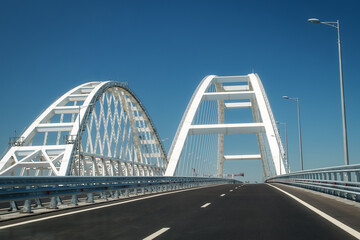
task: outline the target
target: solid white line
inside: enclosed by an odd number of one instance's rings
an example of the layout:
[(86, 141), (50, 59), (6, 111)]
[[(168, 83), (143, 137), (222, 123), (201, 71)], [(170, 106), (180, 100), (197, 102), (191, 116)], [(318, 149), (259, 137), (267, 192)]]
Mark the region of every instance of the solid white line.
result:
[(201, 207), (201, 208), (205, 208), (211, 204), (212, 203), (207, 203), (202, 206)]
[(268, 184), (270, 186), (284, 193), (300, 203), (311, 210), (327, 220), (343, 230), (355, 237), (359, 239), (360, 239), (360, 232), (359, 232), (348, 226), (318, 209), (309, 204), (293, 195), (275, 186)]
[(13, 227), (27, 224), (31, 223), (38, 222), (50, 219), (58, 218), (59, 217), (71, 215), (75, 214), (103, 208), (119, 205), (126, 204), (126, 203), (138, 201), (153, 198), (160, 196), (176, 193), (194, 190), (203, 188), (219, 186), (220, 185), (216, 185), (212, 186), (207, 186), (195, 188), (179, 190), (176, 191), (163, 193), (144, 197), (140, 198), (132, 199), (126, 201), (109, 204), (100, 206), (96, 206), (91, 208), (83, 209), (71, 212), (64, 213), (45, 217), (26, 221), (7, 225), (1, 226), (0, 225), (0, 230)]
[(221, 194), (220, 196), (222, 197), (226, 195), (227, 194)]
[(144, 240), (151, 240), (157, 237), (171, 228), (167, 227), (164, 227), (166, 228), (163, 228), (154, 233), (143, 239)]

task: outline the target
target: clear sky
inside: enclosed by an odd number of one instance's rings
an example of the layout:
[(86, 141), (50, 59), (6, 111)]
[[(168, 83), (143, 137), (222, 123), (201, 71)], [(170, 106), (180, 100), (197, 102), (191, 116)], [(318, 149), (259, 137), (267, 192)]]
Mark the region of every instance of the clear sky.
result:
[[(168, 150), (184, 111), (198, 83), (207, 75), (242, 75), (254, 72), (258, 73), (266, 89), (276, 120), (286, 122), (288, 126), (289, 158), (292, 171), (299, 170), (299, 158), (296, 103), (284, 100), (280, 96), (299, 97), (301, 104), (304, 164), (305, 169), (340, 165), (344, 164), (342, 138), (337, 39), (336, 29), (324, 25), (307, 23), (307, 19), (313, 17), (326, 21), (340, 20), (341, 28), (350, 163), (359, 164), (360, 144), (359, 109), (360, 97), (359, 91), (360, 51), (360, 0), (331, 1), (303, 0), (296, 1), (238, 0), (145, 1), (49, 1), (1, 0), (0, 5), (0, 108), (2, 113), (0, 120), (0, 152), (7, 150), (8, 138), (13, 135), (14, 130), (21, 132), (46, 108), (55, 100), (71, 88), (88, 81), (114, 80), (129, 83), (130, 87), (145, 105), (162, 139), (170, 139), (164, 143)], [(245, 172), (245, 180), (261, 180), (261, 171), (257, 163), (245, 163), (234, 172)]]

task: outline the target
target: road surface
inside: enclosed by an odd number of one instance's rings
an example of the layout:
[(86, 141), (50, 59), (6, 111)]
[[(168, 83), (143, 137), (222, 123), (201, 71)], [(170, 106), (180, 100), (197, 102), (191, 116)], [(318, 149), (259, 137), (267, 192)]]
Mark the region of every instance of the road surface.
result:
[[(156, 239), (343, 239), (356, 239), (348, 233), (309, 209), (282, 192), (266, 184), (247, 184), (243, 185), (224, 185), (164, 194), (140, 196), (132, 200), (126, 199), (86, 207), (29, 217), (0, 223), (0, 239), (68, 239), (152, 239), (156, 237)], [(301, 198), (316, 207), (322, 206), (321, 211), (329, 212), (340, 221), (359, 231), (360, 227), (360, 208), (346, 205), (342, 206), (338, 201), (292, 188), (280, 186), (281, 188)], [(16, 226), (10, 224), (21, 224)]]

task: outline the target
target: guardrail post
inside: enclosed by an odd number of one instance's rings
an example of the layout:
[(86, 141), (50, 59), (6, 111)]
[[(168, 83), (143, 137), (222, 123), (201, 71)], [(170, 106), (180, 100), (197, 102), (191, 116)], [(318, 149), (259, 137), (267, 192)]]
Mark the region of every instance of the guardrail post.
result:
[(63, 205), (63, 203), (60, 197), (61, 196), (57, 196), (57, 200), (58, 204)]
[(19, 209), (17, 203), (14, 201), (10, 201), (10, 207), (8, 211), (10, 212), (13, 211), (18, 211)]
[(28, 200), (28, 199), (24, 201), (24, 205), (22, 211), (20, 212), (25, 213), (32, 213), (31, 208), (31, 200)]
[(35, 203), (34, 207), (36, 208), (40, 208), (44, 207), (40, 199), (38, 198), (35, 199)]
[(99, 198), (107, 201), (108, 200), (107, 196), (107, 192), (100, 192), (99, 194)]
[(86, 202), (89, 203), (94, 203), (94, 197), (93, 193), (87, 193), (87, 195)]
[(343, 181), (344, 181), (344, 173), (342, 172), (340, 172), (340, 180)]
[(50, 204), (49, 208), (52, 209), (58, 209), (57, 205), (58, 205), (57, 197), (51, 197)]
[(120, 196), (119, 190), (115, 190), (114, 197), (115, 198), (117, 198), (117, 200)]
[(347, 181), (350, 182), (351, 182), (352, 177), (351, 176), (351, 172), (346, 172), (347, 177)]
[(70, 204), (72, 204), (76, 206), (78, 205), (78, 199), (76, 194), (73, 194), (71, 200)]

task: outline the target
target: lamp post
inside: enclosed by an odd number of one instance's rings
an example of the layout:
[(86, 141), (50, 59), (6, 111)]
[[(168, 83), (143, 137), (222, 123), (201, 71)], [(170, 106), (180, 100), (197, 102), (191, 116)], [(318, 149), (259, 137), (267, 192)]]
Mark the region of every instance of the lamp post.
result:
[(283, 96), (283, 99), (287, 99), (290, 100), (295, 101), (297, 102), (298, 118), (298, 123), (299, 139), (300, 156), (300, 163), (301, 171), (303, 171), (303, 161), (302, 146), (301, 131), (300, 114), (300, 108), (299, 99), (298, 97), (294, 98), (291, 98), (287, 96)]
[(339, 19), (335, 22), (322, 22), (318, 19), (314, 18), (310, 18), (309, 20), (308, 18), (308, 22), (327, 25), (329, 26), (337, 29), (338, 37), (338, 44), (339, 64), (340, 84), (341, 96), (342, 116), (343, 139), (344, 149), (344, 157), (345, 165), (349, 165), (348, 152), (347, 135), (346, 116), (345, 105), (344, 88), (343, 79), (342, 62), (341, 47), (340, 28)]
[(284, 122), (282, 122), (276, 121), (276, 124), (283, 125), (284, 125), (285, 131), (285, 138), (286, 150), (285, 157), (286, 161), (287, 171), (289, 174), (289, 168), (288, 153), (288, 147), (287, 132), (287, 124)]

